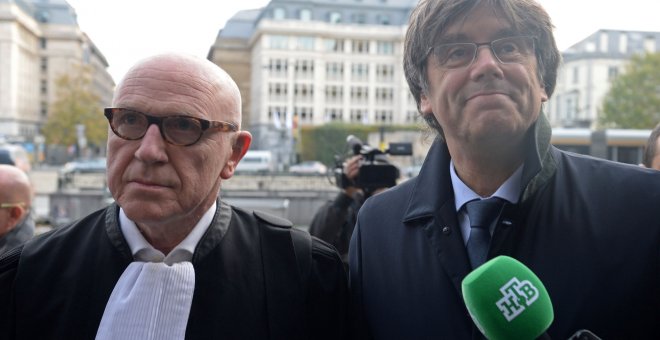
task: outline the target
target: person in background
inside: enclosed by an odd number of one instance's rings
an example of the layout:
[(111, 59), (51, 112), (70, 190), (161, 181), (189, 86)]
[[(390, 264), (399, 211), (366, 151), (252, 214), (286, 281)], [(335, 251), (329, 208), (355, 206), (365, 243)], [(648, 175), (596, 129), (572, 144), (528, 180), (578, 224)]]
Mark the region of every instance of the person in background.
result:
[(660, 170), (660, 124), (658, 124), (652, 131), (649, 137), (646, 145), (644, 149), (643, 163), (642, 164), (644, 167), (653, 169)]
[(565, 339), (585, 328), (604, 339), (660, 339), (660, 175), (639, 167), (564, 152), (550, 145), (551, 129), (542, 107), (554, 91), (560, 57), (553, 35), (551, 19), (538, 2), (531, 0), (421, 0), (412, 12), (404, 43), (404, 72), (422, 117), (439, 134), (427, 155), (418, 176), (367, 200), (360, 210), (350, 246), (350, 281), (358, 338), (391, 339), (481, 339), (480, 331), (470, 316), (462, 298), (461, 283), (467, 274), (498, 254), (514, 257), (532, 270), (548, 290), (555, 318), (546, 333), (553, 339)]
[(250, 133), (241, 129), (241, 100), (238, 87), (228, 74), (208, 60), (180, 54), (162, 54), (142, 60), (130, 69), (116, 88), (112, 108), (104, 109), (109, 125), (107, 148), (107, 182), (115, 203), (68, 225), (36, 238), (0, 261), (0, 338), (24, 339), (340, 339), (344, 337), (348, 296), (346, 279), (341, 260), (332, 247), (301, 230), (291, 228), (291, 222), (276, 217), (231, 206), (219, 198), (221, 184), (232, 177), (237, 165), (252, 142)]
[(335, 247), (339, 253), (347, 269), (348, 261), (348, 247), (356, 220), (357, 214), (365, 199), (364, 192), (354, 184), (359, 174), (360, 163), (362, 155), (356, 155), (349, 158), (343, 165), (343, 171), (350, 184), (340, 190), (335, 199), (326, 203), (318, 209), (314, 216), (309, 229), (310, 234), (319, 238), (329, 243)]
[(18, 168), (12, 165), (0, 164), (0, 255), (24, 243), (33, 237), (35, 229), (34, 222), (30, 212), (33, 196), (33, 189), (30, 180), (25, 172)]

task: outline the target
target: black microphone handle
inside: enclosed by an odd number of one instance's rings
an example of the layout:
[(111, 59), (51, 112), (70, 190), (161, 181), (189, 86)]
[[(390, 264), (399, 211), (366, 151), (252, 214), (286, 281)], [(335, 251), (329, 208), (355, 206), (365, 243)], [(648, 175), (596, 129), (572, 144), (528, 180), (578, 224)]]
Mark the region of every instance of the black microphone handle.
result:
[(545, 332), (539, 336), (536, 340), (551, 340), (551, 337)]
[(571, 336), (568, 340), (602, 340), (602, 339), (595, 335), (595, 334), (588, 330), (582, 329), (583, 330), (579, 330)]

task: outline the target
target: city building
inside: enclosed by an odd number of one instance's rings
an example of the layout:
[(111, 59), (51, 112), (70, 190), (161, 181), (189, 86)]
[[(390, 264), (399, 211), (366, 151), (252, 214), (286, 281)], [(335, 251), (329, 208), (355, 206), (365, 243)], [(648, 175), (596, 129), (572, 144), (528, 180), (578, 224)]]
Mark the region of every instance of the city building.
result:
[(107, 70), (108, 62), (91, 40), (79, 27), (74, 9), (65, 0), (0, 0), (0, 139), (11, 142), (22, 143), (30, 149), (43, 142), (40, 132), (41, 127), (49, 117), (51, 104), (56, 100), (56, 81), (61, 75), (73, 73), (82, 66), (88, 67), (91, 71), (93, 90), (99, 97), (99, 107), (110, 104), (115, 83)]
[(289, 151), (295, 148), (292, 130), (299, 126), (324, 124), (332, 122), (383, 125), (416, 123), (418, 116), (415, 103), (409, 92), (403, 71), (403, 40), (410, 12), (419, 0), (272, 0), (264, 8), (239, 12), (219, 31), (216, 41), (209, 51), (208, 59), (224, 68), (236, 79), (243, 97), (244, 124), (254, 136), (253, 149), (266, 149), (275, 151), (278, 164), (290, 164), (293, 160)]
[(625, 65), (634, 54), (642, 54), (648, 52), (656, 52), (660, 50), (660, 32), (626, 31), (601, 29), (563, 52), (563, 62), (559, 70), (557, 85), (553, 96), (548, 102), (546, 111), (553, 126), (558, 127), (574, 127), (595, 128), (603, 100), (609, 89), (613, 79), (625, 71)]

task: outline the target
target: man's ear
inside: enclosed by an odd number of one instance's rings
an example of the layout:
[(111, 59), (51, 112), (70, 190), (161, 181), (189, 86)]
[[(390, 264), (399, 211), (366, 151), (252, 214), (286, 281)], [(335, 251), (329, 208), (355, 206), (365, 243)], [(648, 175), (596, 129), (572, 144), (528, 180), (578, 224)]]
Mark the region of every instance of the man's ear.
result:
[(424, 94), (422, 93), (420, 96), (420, 113), (425, 116), (429, 114), (433, 114), (433, 110), (432, 107), (431, 102), (428, 97)]
[(9, 215), (9, 227), (8, 231), (10, 231), (22, 220), (25, 215), (27, 211), (27, 209), (22, 206), (15, 206), (10, 208)]
[(251, 134), (247, 131), (239, 131), (237, 136), (232, 146), (232, 152), (227, 162), (223, 168), (221, 172), (221, 178), (226, 180), (232, 177), (238, 164), (248, 150), (251, 143), (252, 138)]

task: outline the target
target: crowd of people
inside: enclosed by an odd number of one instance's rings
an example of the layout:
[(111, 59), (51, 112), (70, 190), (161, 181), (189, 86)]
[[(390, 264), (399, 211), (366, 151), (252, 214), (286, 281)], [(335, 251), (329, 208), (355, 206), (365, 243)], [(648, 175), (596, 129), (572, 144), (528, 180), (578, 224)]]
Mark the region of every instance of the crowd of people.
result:
[[(642, 166), (626, 165), (561, 151), (550, 144), (551, 129), (542, 107), (555, 89), (560, 58), (547, 12), (534, 0), (421, 0), (411, 15), (405, 39), (403, 69), (419, 112), (436, 136), (418, 175), (396, 186), (366, 193), (354, 184), (345, 187), (315, 215), (309, 234), (282, 218), (233, 206), (222, 200), (222, 182), (231, 179), (253, 136), (241, 128), (241, 98), (237, 85), (225, 71), (207, 60), (182, 54), (160, 54), (137, 62), (118, 84), (111, 106), (103, 111), (108, 121), (107, 180), (114, 204), (34, 239), (30, 216), (32, 189), (27, 174), (11, 165), (0, 165), (0, 339), (479, 339), (483, 330), (466, 309), (460, 283), (469, 273), (501, 254), (521, 261), (542, 280), (551, 298), (555, 318), (544, 334), (554, 338), (567, 338), (584, 328), (605, 339), (658, 339), (660, 330), (660, 124), (649, 137)], [(359, 175), (361, 156), (354, 156), (343, 165), (347, 179), (354, 180)]]

